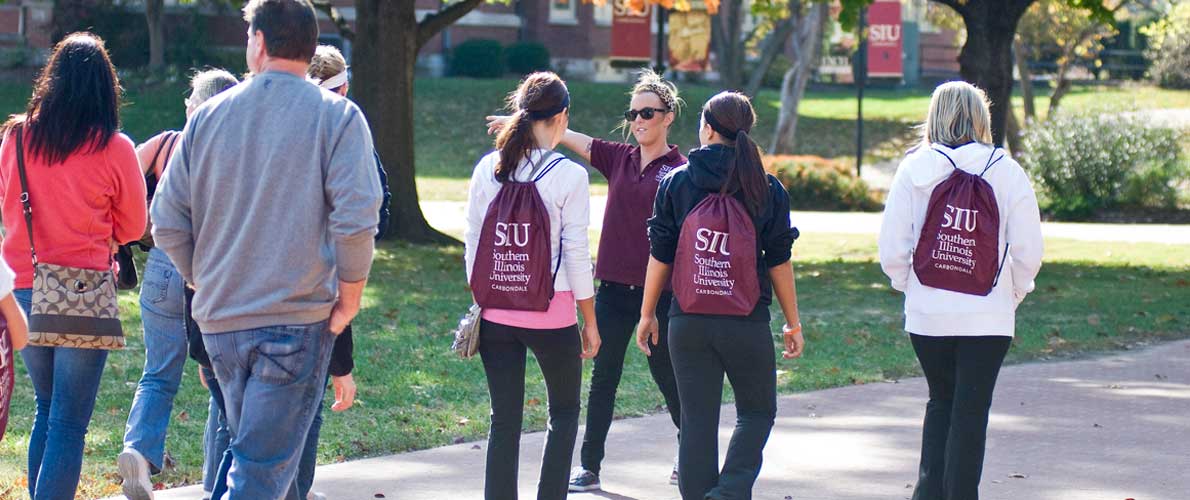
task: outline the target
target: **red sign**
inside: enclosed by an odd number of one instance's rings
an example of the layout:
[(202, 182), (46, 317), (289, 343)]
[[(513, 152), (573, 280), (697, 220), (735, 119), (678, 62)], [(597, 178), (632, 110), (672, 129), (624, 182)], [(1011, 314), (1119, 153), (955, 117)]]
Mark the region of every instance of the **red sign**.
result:
[(650, 25), (652, 6), (646, 5), (643, 12), (637, 10), (630, 6), (629, 0), (608, 0), (613, 2), (613, 20), (611, 30), (611, 59), (616, 60), (641, 61), (650, 61), (652, 57), (652, 35)]
[(902, 31), (901, 4), (899, 0), (877, 0), (868, 7), (868, 77), (903, 77), (903, 63), (902, 48), (903, 44)]

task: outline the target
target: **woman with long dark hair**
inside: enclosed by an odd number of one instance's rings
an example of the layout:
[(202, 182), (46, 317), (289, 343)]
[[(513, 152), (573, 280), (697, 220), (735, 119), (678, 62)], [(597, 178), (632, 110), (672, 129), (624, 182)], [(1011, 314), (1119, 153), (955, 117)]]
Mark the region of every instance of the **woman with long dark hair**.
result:
[[(672, 170), (688, 162), (677, 146), (668, 143), (668, 133), (683, 104), (676, 86), (651, 70), (643, 70), (630, 93), (629, 109), (624, 112), (623, 130), (638, 144), (602, 140), (568, 129), (560, 142), (584, 159), (608, 180), (608, 196), (599, 245), (599, 258), (596, 263), (595, 276), (600, 282), (594, 302), (603, 344), (594, 362), (579, 466), (573, 473), (569, 487), (571, 492), (601, 490), (600, 476), (607, 436), (612, 423), (617, 392), (623, 371), (627, 349), (633, 338), (642, 299), (649, 245), (646, 225), (660, 181)], [(658, 349), (647, 359), (650, 372), (676, 428), (680, 425), (680, 402), (667, 347), (669, 291), (667, 286), (660, 301)], [(507, 116), (488, 116), (489, 134), (495, 131), (507, 121)], [(669, 477), (671, 484), (677, 484), (678, 471), (676, 460)]]
[[(588, 176), (584, 168), (553, 151), (567, 129), (570, 97), (565, 83), (554, 73), (542, 72), (529, 75), (508, 100), (513, 114), (497, 136), (496, 150), (480, 160), (472, 176), (466, 216), (468, 224), (465, 236), (467, 274), (477, 303), (483, 307), (479, 352), (485, 369), (491, 400), (491, 423), (485, 473), (485, 498), (489, 500), (513, 500), (517, 498), (518, 454), (523, 417), (526, 353), (532, 349), (547, 385), (549, 421), (538, 491), (538, 500), (562, 499), (567, 496), (568, 473), (577, 434), (583, 359), (594, 357), (601, 346), (594, 309), (594, 291), (588, 242), (589, 210)], [(580, 333), (575, 312), (576, 304), (585, 322)], [(508, 304), (494, 308), (484, 304)]]
[[(658, 343), (657, 305), (666, 283), (672, 281), (675, 297), (670, 307), (669, 353), (673, 363), (681, 404), (681, 430), (679, 449), (679, 489), (684, 500), (751, 498), (751, 489), (760, 470), (762, 453), (776, 415), (775, 357), (769, 327), (771, 298), (775, 294), (787, 321), (784, 330), (785, 358), (800, 357), (804, 345), (798, 313), (790, 249), (798, 234), (790, 223), (788, 193), (774, 177), (765, 174), (757, 147), (750, 137), (756, 116), (746, 95), (726, 91), (711, 98), (701, 110), (699, 136), (702, 147), (689, 153), (689, 164), (662, 180), (648, 225), (651, 248), (637, 337), (638, 348), (651, 356)], [(722, 470), (718, 466), (719, 411), (725, 373), (736, 396), (737, 422)]]
[[(110, 270), (115, 246), (141, 238), (146, 222), (146, 189), (132, 141), (119, 131), (120, 86), (102, 39), (90, 33), (74, 33), (57, 43), (35, 86), (25, 114), (10, 118), (0, 155), (0, 194), (5, 232), (3, 255), (17, 273), (15, 297), (27, 313), (31, 307), (34, 270), (31, 243), (35, 243), (38, 262), (94, 270)], [(79, 480), (86, 432), (92, 415), (107, 354), (105, 349), (57, 346), (35, 340), (21, 353), (36, 392), (36, 413), (28, 450), (28, 488), (33, 500), (73, 499)], [(23, 156), (27, 177), (29, 200), (35, 219), (34, 242), (30, 241), (22, 211), (18, 156)]]

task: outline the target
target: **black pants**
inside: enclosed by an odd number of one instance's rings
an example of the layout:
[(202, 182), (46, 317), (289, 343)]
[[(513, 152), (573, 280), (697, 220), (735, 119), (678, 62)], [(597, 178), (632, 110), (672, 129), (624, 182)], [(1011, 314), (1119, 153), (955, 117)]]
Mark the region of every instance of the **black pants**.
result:
[[(595, 310), (602, 342), (599, 352), (595, 359), (587, 408), (586, 427), (580, 455), (582, 468), (599, 474), (605, 453), (605, 443), (613, 417), (617, 389), (621, 379), (627, 350), (634, 344), (636, 327), (639, 320), (643, 293), (642, 288), (602, 281), (596, 296)], [(658, 303), (656, 312), (659, 323), (659, 344), (652, 348), (652, 355), (647, 358), (650, 371), (655, 382), (662, 394), (675, 427), (680, 427), (680, 403), (668, 346), (668, 313), (672, 295), (664, 292)]]
[[(671, 318), (669, 345), (682, 406), (679, 457), (679, 489), (684, 500), (737, 500), (750, 499), (752, 488), (761, 468), (762, 454), (776, 416), (776, 395), (775, 356), (773, 337), (766, 322), (684, 315)], [(722, 470), (718, 466), (718, 432), (724, 373), (730, 382), (736, 398), (737, 421)]]
[(491, 421), (485, 471), (485, 500), (515, 500), (517, 496), (518, 459), (523, 416), (526, 360), (527, 349), (531, 349), (541, 369), (547, 387), (549, 416), (538, 489), (538, 500), (564, 499), (567, 495), (570, 465), (577, 434), (582, 371), (581, 342), (576, 326), (553, 330), (524, 329), (482, 321), (479, 352), (484, 366), (491, 400)]
[(929, 400), (924, 421), (919, 476), (912, 500), (977, 500), (985, 450), (986, 433), (993, 392), (999, 370), (1012, 341), (1009, 336), (958, 336), (938, 337), (911, 335), (911, 341), (929, 385)]

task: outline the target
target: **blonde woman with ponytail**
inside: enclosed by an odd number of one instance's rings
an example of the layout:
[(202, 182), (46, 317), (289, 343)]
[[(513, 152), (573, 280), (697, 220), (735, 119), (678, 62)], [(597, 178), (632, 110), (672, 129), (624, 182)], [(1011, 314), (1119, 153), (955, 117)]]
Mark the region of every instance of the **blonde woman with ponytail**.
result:
[[(730, 288), (748, 280), (758, 290), (753, 302), (741, 301), (751, 309), (743, 309), (741, 314), (714, 314), (684, 311), (680, 299), (689, 288), (683, 285), (691, 278), (675, 274), (673, 282), (676, 297), (669, 307), (670, 324), (669, 353), (673, 363), (681, 404), (681, 429), (679, 453), (679, 489), (683, 500), (751, 498), (751, 490), (760, 470), (762, 453), (776, 415), (775, 369), (769, 307), (775, 294), (787, 321), (783, 333), (786, 359), (800, 356), (804, 347), (791, 262), (791, 247), (799, 232), (791, 226), (788, 193), (774, 177), (765, 174), (757, 146), (750, 137), (756, 116), (746, 95), (725, 91), (711, 98), (701, 110), (699, 136), (702, 147), (689, 153), (689, 163), (662, 180), (648, 227), (651, 249), (637, 335), (637, 346), (647, 354), (657, 355), (658, 322), (657, 309), (684, 243), (685, 221), (711, 196), (720, 196), (729, 207), (738, 203), (741, 219), (750, 218), (752, 231), (721, 233), (722, 256), (739, 255), (740, 240), (726, 237), (752, 236), (741, 247), (755, 251), (755, 269), (716, 266), (716, 273), (731, 273), (734, 278), (747, 278), (725, 286)], [(722, 470), (718, 465), (719, 411), (725, 374), (730, 381), (736, 398), (737, 422)]]
[[(621, 126), (637, 144), (601, 140), (567, 129), (561, 143), (585, 159), (608, 180), (608, 198), (599, 246), (599, 255), (607, 257), (597, 260), (595, 277), (600, 280), (595, 307), (604, 344), (595, 361), (588, 400), (585, 433), (580, 454), (582, 465), (573, 472), (569, 491), (578, 492), (599, 490), (602, 461), (605, 455), (605, 443), (613, 418), (616, 395), (629, 345), (638, 319), (648, 259), (647, 220), (652, 214), (652, 203), (661, 179), (687, 161), (678, 148), (668, 142), (668, 133), (683, 103), (675, 86), (649, 69), (641, 73), (630, 94), (631, 98)], [(650, 372), (665, 402), (676, 430), (680, 423), (680, 402), (667, 347), (668, 318), (661, 323), (656, 352), (648, 358)], [(490, 130), (507, 121), (507, 117), (488, 117)], [(668, 472), (671, 484), (676, 484), (678, 474), (676, 460), (673, 470)], [(668, 309), (668, 299), (662, 301), (662, 317)]]

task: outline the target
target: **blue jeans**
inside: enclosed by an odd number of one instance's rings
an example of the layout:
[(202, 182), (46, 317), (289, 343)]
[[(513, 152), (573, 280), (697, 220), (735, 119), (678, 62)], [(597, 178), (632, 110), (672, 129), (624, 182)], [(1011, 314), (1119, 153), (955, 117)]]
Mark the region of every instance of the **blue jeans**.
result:
[(216, 481), (221, 478), (225, 480), (226, 470), (220, 476), (220, 465), (229, 447), (230, 441), (230, 433), (222, 407), (222, 398), (216, 377), (211, 369), (203, 366), (202, 370), (211, 394), (209, 403), (208, 416), (204, 437), (204, 444), (203, 489), (207, 492), (214, 492)]
[(145, 349), (145, 365), (128, 417), (124, 439), (124, 448), (137, 450), (147, 459), (153, 473), (159, 472), (163, 462), (166, 435), (174, 400), (181, 382), (188, 347), (183, 314), (183, 282), (179, 273), (163, 252), (155, 248), (150, 251), (144, 271), (140, 293)]
[(307, 325), (266, 327), (258, 329), (205, 335), (203, 340), (221, 389), (228, 423), (233, 436), (230, 448), (233, 458), (228, 477), (228, 500), (272, 498), (285, 497), (296, 476), (302, 449), (324, 391), (329, 360), (335, 337), (328, 330), (326, 321)]
[[(84, 441), (95, 404), (107, 355), (107, 350), (55, 347), (29, 346), (20, 352), (34, 387), (36, 412), (28, 450), (28, 484), (30, 496), (33, 500), (69, 500), (74, 498), (78, 483), (83, 459)], [(27, 314), (31, 308), (32, 289), (19, 289), (14, 291), (15, 298)]]

